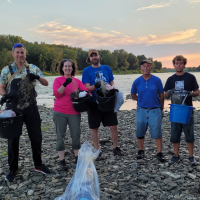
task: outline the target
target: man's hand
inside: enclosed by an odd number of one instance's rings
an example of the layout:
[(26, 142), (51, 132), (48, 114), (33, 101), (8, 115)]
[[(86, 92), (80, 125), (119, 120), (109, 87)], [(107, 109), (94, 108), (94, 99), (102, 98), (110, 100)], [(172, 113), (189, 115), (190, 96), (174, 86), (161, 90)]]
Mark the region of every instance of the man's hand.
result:
[(175, 90), (171, 89), (167, 91), (168, 95), (170, 95), (170, 97), (173, 93), (174, 91)]
[(72, 82), (72, 79), (71, 78), (67, 78), (63, 84), (64, 88), (65, 87)]
[(187, 94), (188, 94), (187, 97), (192, 97), (193, 96), (193, 92), (192, 91), (188, 91)]
[(162, 111), (162, 119), (164, 116), (164, 111), (162, 109), (161, 113)]
[(0, 101), (0, 105), (2, 106), (7, 100), (11, 100), (12, 96), (10, 94), (7, 94), (3, 95), (3, 96)]
[(96, 89), (101, 87), (101, 81), (97, 81), (94, 85), (95, 89)]
[(29, 73), (28, 76), (31, 82), (32, 81), (36, 79), (39, 80), (40, 76), (38, 75), (32, 74), (34, 73)]

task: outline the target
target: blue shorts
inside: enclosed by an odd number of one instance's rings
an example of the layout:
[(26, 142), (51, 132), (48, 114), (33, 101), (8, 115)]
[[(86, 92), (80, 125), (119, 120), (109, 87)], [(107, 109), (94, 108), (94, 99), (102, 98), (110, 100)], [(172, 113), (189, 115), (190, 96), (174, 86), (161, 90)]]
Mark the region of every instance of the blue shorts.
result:
[(194, 119), (193, 114), (190, 120), (190, 123), (188, 124), (175, 123), (171, 122), (171, 134), (170, 141), (173, 143), (179, 143), (180, 141), (182, 130), (184, 131), (185, 137), (185, 141), (188, 143), (193, 143), (195, 141), (194, 134)]
[(144, 137), (146, 133), (148, 127), (149, 125), (150, 130), (151, 138), (156, 139), (161, 138), (162, 136), (162, 131), (161, 133), (162, 127), (162, 113), (160, 108), (156, 108), (151, 110), (145, 109), (138, 106), (137, 105), (136, 116), (136, 137)]

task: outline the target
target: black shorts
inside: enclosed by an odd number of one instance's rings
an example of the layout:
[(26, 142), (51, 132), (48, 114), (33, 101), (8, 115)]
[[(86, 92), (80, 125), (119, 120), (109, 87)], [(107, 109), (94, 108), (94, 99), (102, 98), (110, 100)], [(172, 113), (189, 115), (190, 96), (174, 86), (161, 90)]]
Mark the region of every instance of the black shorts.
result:
[(92, 103), (91, 101), (90, 105), (90, 109), (87, 111), (88, 115), (88, 120), (90, 129), (96, 129), (100, 127), (100, 123), (102, 122), (104, 127), (109, 126), (113, 126), (118, 125), (117, 115), (118, 114), (113, 112), (115, 111), (107, 112), (103, 112), (98, 109), (98, 104), (96, 103)]

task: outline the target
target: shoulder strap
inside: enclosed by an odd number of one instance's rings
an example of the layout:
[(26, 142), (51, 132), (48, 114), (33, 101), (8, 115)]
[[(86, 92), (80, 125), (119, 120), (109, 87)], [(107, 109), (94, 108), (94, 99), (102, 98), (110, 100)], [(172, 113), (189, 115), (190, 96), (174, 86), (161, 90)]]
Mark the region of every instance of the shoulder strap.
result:
[(13, 72), (14, 73), (11, 65), (7, 66), (9, 67), (9, 70), (12, 76)]
[(8, 91), (8, 88), (11, 81), (13, 80), (14, 76), (15, 76), (26, 68), (25, 67), (24, 65), (23, 68), (22, 68), (14, 73), (13, 73), (9, 79), (6, 87), (6, 91)]
[(30, 74), (30, 69), (28, 64), (26, 67), (27, 74)]

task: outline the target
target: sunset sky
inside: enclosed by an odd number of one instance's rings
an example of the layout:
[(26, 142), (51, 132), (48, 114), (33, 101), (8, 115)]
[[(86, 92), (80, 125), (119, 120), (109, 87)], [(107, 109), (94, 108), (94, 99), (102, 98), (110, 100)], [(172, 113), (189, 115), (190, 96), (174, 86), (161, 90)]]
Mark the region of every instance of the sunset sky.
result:
[(64, 44), (75, 47), (82, 47), (85, 51), (92, 48), (103, 49), (108, 49), (112, 51), (116, 49), (125, 49), (126, 51), (135, 55), (144, 55), (147, 57), (151, 57), (163, 63), (163, 67), (172, 67), (171, 61), (175, 55), (184, 55), (188, 60), (187, 67), (198, 67), (200, 64), (200, 0), (166, 0), (164, 1), (154, 0), (65, 0), (0, 0), (0, 34), (6, 34), (17, 35), (30, 42), (40, 41), (50, 44)]

